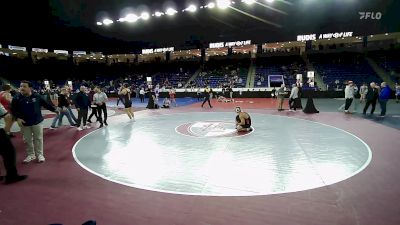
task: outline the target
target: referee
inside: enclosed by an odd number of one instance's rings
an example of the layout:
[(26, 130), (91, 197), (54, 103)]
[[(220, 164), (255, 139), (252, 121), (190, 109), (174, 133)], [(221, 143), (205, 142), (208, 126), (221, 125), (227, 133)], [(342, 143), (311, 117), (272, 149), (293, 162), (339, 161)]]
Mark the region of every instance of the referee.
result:
[(207, 101), (208, 101), (208, 103), (210, 107), (210, 108), (214, 108), (211, 106), (210, 99), (212, 92), (212, 88), (211, 90), (209, 86), (207, 86), (204, 91), (204, 100), (201, 106), (202, 108)]

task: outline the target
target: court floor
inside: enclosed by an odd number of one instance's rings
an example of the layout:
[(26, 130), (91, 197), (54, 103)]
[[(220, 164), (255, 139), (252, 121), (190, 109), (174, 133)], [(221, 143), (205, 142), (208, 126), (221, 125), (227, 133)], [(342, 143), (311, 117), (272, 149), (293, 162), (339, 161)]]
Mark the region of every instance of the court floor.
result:
[[(339, 100), (314, 100), (321, 113), (309, 115), (299, 112), (279, 112), (274, 109), (276, 102), (266, 99), (239, 99), (234, 103), (213, 103), (213, 109), (201, 108), (198, 102), (190, 100), (175, 109), (141, 110), (136, 112), (136, 122), (132, 122), (117, 107), (110, 108), (109, 126), (102, 129), (93, 129), (77, 132), (75, 128), (64, 127), (54, 130), (44, 129), (45, 141), (46, 163), (22, 165), (21, 161), (25, 155), (23, 142), (19, 135), (13, 141), (17, 149), (20, 172), (29, 175), (29, 180), (13, 185), (0, 185), (0, 224), (49, 224), (53, 223), (78, 224), (90, 219), (97, 220), (98, 224), (213, 224), (377, 224), (394, 225), (400, 223), (400, 197), (398, 165), (399, 160), (400, 132), (396, 127), (398, 111), (396, 103), (390, 103), (388, 117), (383, 119), (396, 121), (394, 127), (375, 117), (365, 118), (357, 114), (346, 115), (336, 110), (343, 102)], [(251, 133), (238, 134), (234, 129), (235, 105), (239, 105), (251, 115), (254, 129)]]

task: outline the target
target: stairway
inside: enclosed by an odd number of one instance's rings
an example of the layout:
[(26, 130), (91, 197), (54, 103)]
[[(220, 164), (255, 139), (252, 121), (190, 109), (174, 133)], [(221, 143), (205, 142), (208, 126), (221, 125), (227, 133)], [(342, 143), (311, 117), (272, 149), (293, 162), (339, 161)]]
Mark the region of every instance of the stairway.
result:
[(389, 74), (376, 63), (373, 59), (366, 57), (366, 59), (369, 64), (376, 74), (393, 89), (395, 88), (395, 84), (393, 80), (391, 79)]
[(254, 88), (254, 84), (256, 72), (256, 66), (254, 60), (251, 60), (251, 62), (248, 72), (248, 74), (246, 82), (246, 88)]
[(191, 81), (195, 80), (200, 73), (201, 72), (201, 68), (199, 68), (199, 70), (198, 68), (194, 74), (193, 74), (191, 78), (189, 78), (189, 79), (184, 86), (184, 88), (188, 88)]
[(317, 85), (320, 90), (325, 91), (327, 90), (326, 85), (323, 81), (322, 77), (320, 75), (317, 70), (316, 70), (312, 64), (308, 59), (306, 54), (304, 53), (302, 56), (303, 59), (306, 64), (307, 71), (314, 71), (314, 81), (315, 81)]

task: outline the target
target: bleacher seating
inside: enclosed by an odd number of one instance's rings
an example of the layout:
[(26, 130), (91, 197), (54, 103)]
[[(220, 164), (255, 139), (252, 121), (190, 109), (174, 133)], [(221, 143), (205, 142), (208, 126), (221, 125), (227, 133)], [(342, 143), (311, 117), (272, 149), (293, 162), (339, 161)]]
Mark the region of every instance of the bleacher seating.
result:
[(250, 59), (242, 59), (238, 60), (212, 60), (206, 64), (204, 69), (196, 80), (196, 85), (202, 87), (209, 85), (213, 88), (224, 87), (233, 85), (233, 87), (245, 87), (247, 79), (248, 74), (248, 70), (250, 63)]
[[(256, 76), (254, 87), (268, 87), (268, 75), (283, 75), (285, 80), (285, 85), (291, 85), (296, 83), (296, 74), (303, 74), (304, 81), (306, 74), (305, 66), (303, 60), (298, 56), (282, 56), (278, 57), (269, 57), (261, 58), (257, 60)], [(261, 84), (259, 86), (259, 80)]]
[(387, 51), (374, 51), (369, 53), (368, 55), (383, 69), (390, 75), (393, 80), (393, 81), (397, 82), (399, 81), (400, 73), (400, 58), (397, 56), (400, 55), (400, 51), (396, 50)]
[(346, 80), (351, 80), (358, 86), (362, 85), (362, 83), (377, 82), (382, 82), (381, 78), (377, 75), (362, 55), (354, 53), (348, 53), (346, 54), (334, 54), (328, 55), (326, 54), (322, 55), (320, 54), (312, 55), (309, 57), (314, 66), (317, 71), (323, 78), (325, 83), (332, 87), (336, 87), (335, 81), (339, 80), (340, 84), (343, 84)]

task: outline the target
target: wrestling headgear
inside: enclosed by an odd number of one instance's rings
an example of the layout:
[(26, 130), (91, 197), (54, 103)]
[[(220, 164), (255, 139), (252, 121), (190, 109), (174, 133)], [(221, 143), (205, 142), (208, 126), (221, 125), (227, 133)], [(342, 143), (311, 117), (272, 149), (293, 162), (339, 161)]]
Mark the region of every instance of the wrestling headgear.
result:
[(235, 108), (235, 112), (237, 113), (241, 112), (241, 108), (238, 106), (236, 107)]

